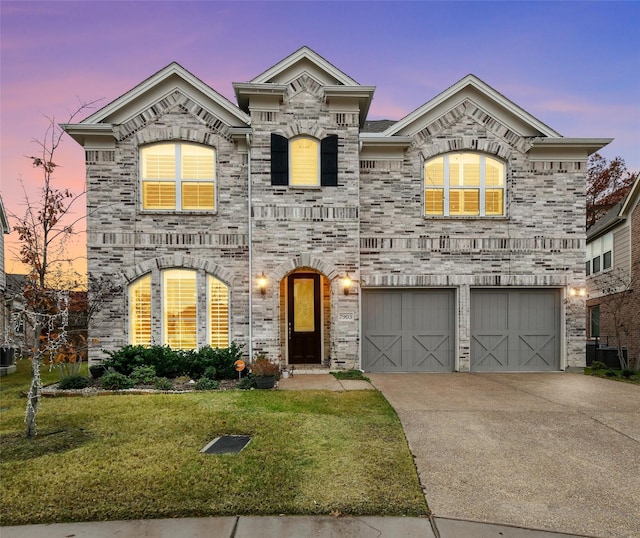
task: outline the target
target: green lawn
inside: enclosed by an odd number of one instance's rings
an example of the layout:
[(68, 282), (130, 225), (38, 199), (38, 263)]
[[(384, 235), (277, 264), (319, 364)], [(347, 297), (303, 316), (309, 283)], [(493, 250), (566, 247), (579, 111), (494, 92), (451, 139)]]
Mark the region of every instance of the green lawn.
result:
[[(401, 426), (393, 409), (377, 391), (328, 392), (320, 391), (238, 391), (122, 396), (69, 397), (43, 398), (38, 417), (38, 436), (33, 442), (25, 438), (23, 421), (29, 377), (29, 362), (20, 361), (18, 373), (0, 379), (0, 496), (1, 525), (75, 521), (250, 514), (329, 514), (333, 512), (356, 515), (425, 515), (429, 514)], [(206, 455), (199, 452), (211, 439), (224, 434), (252, 434), (252, 442), (238, 455)], [(49, 382), (57, 380), (57, 374), (49, 374)]]

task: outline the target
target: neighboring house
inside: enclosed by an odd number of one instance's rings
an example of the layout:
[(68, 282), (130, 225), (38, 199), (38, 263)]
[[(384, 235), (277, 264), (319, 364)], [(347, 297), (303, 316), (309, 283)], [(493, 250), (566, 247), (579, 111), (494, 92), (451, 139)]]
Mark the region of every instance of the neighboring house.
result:
[(4, 347), (4, 339), (6, 323), (6, 312), (5, 301), (6, 281), (4, 247), (4, 235), (10, 232), (9, 224), (3, 203), (0, 196), (0, 297), (1, 301), (0, 306), (0, 344)]
[(91, 276), (112, 278), (127, 290), (100, 310), (90, 328), (92, 362), (124, 344), (167, 345), (180, 349), (241, 343), (249, 356), (261, 350), (285, 364), (390, 372), (559, 370), (585, 364), (584, 298), (572, 298), (568, 289), (584, 287), (586, 159), (611, 139), (565, 138), (471, 74), (465, 77), (398, 122), (366, 121), (375, 87), (362, 85), (305, 46), (250, 81), (234, 84), (237, 106), (174, 62), (80, 123), (62, 126), (86, 151), (88, 227), (88, 266)]
[(22, 274), (6, 274), (6, 297), (5, 302), (7, 315), (6, 313), (5, 339), (8, 347), (15, 349), (18, 356), (24, 355), (29, 353), (35, 344), (35, 340), (33, 330), (29, 324), (25, 314), (25, 304), (23, 292), (26, 281), (26, 275)]
[(0, 375), (4, 375), (10, 373), (14, 370), (13, 361), (13, 352), (9, 350), (8, 341), (8, 323), (7, 286), (5, 268), (4, 245), (4, 235), (10, 233), (10, 228), (1, 196), (0, 199)]
[(630, 364), (640, 368), (640, 173), (626, 198), (610, 210), (587, 231), (587, 247), (586, 266), (588, 299), (587, 304), (587, 336), (592, 339), (598, 339), (600, 345), (615, 347), (619, 345), (626, 347)]

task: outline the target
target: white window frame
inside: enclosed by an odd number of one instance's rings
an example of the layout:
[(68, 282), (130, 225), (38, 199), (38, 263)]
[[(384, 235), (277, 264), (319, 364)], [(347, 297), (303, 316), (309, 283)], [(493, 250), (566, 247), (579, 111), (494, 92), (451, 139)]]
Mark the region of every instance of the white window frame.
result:
[[(302, 134), (289, 139), (288, 161), (289, 173), (289, 186), (294, 187), (321, 187), (321, 161), (322, 157), (321, 150), (321, 141), (314, 137), (309, 135)], [(316, 180), (314, 183), (293, 183), (294, 179), (293, 156), (294, 152), (292, 147), (295, 142), (302, 140), (311, 140), (316, 146), (316, 172), (315, 176)]]
[[(459, 151), (437, 155), (423, 162), (422, 171), (423, 176), (422, 187), (422, 195), (423, 201), (422, 205), (423, 217), (428, 219), (443, 218), (457, 219), (462, 218), (505, 218), (507, 213), (507, 166), (505, 162), (492, 155), (469, 151)], [(480, 182), (478, 186), (450, 186), (450, 172), (449, 159), (451, 155), (461, 155), (463, 154), (479, 155), (480, 159)], [(468, 190), (479, 190), (479, 211), (477, 215), (467, 214), (450, 214), (450, 193), (452, 189), (461, 191)], [(439, 158), (443, 158), (443, 185), (426, 185), (426, 166), (429, 162)], [(502, 186), (486, 186), (486, 161), (487, 157), (503, 165)], [(443, 189), (443, 214), (428, 214), (426, 206), (426, 193), (427, 189)], [(503, 191), (502, 206), (502, 215), (486, 214), (486, 190), (495, 190), (499, 189)]]
[[(128, 342), (135, 346), (132, 329), (133, 321), (132, 317), (135, 313), (132, 308), (132, 293), (136, 286), (145, 278), (150, 278), (151, 298), (151, 345), (156, 345), (159, 341), (161, 345), (168, 345), (167, 326), (165, 316), (165, 274), (170, 271), (181, 271), (195, 273), (196, 297), (195, 301), (196, 311), (196, 350), (208, 346), (214, 347), (211, 340), (211, 331), (213, 319), (211, 317), (211, 302), (212, 292), (210, 283), (212, 278), (226, 288), (227, 310), (227, 345), (231, 345), (231, 291), (229, 285), (215, 276), (200, 270), (184, 267), (174, 267), (155, 271), (141, 276), (129, 284), (126, 291), (129, 304), (128, 309)], [(202, 302), (199, 291), (204, 285), (206, 290), (206, 300)], [(206, 331), (201, 331), (204, 325)]]
[[(139, 148), (139, 183), (140, 189), (139, 202), (142, 211), (149, 212), (179, 212), (186, 213), (190, 212), (201, 213), (213, 213), (217, 212), (218, 201), (217, 198), (217, 149), (211, 146), (183, 141), (162, 141), (157, 143), (147, 144)], [(196, 179), (186, 178), (182, 178), (182, 149), (186, 145), (199, 147), (209, 149), (213, 154), (213, 178)], [(145, 150), (161, 145), (174, 145), (175, 154), (174, 172), (173, 177), (161, 178), (147, 178), (143, 176), (144, 164), (143, 162)], [(183, 183), (213, 183), (213, 209), (182, 209), (182, 191)], [(163, 183), (173, 183), (175, 186), (175, 203), (173, 209), (153, 208), (144, 208), (144, 182)]]

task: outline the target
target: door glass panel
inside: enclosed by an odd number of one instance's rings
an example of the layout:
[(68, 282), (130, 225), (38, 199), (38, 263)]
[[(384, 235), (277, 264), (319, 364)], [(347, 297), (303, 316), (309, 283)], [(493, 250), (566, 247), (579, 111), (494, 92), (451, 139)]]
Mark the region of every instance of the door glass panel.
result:
[(296, 278), (294, 281), (293, 291), (294, 299), (294, 332), (312, 332), (315, 330), (314, 307), (314, 280), (310, 278)]

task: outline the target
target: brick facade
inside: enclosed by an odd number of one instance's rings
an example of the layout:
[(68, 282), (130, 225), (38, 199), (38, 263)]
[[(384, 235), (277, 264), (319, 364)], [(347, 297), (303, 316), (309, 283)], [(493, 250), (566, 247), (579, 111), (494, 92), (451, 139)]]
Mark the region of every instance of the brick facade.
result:
[[(237, 109), (174, 63), (141, 85), (135, 99), (128, 94), (67, 131), (86, 148), (89, 273), (114, 279), (126, 286), (140, 276), (171, 267), (192, 268), (222, 280), (230, 289), (230, 338), (254, 352), (263, 351), (287, 363), (286, 277), (298, 271), (315, 272), (322, 277), (322, 365), (334, 368), (360, 368), (360, 314), (362, 290), (384, 287), (442, 287), (456, 289), (456, 370), (470, 369), (470, 293), (475, 287), (559, 289), (563, 300), (560, 368), (584, 364), (584, 301), (565, 298), (568, 286), (584, 286), (585, 163), (590, 149), (562, 138), (542, 124), (513, 105), (473, 78), (469, 97), (457, 99), (467, 91), (466, 83), (446, 91), (413, 122), (400, 122), (402, 132), (367, 137), (362, 131), (373, 88), (359, 85), (305, 47), (250, 83), (235, 84), (240, 103)], [(184, 140), (212, 146), (217, 152), (217, 209), (214, 213), (146, 212), (141, 210), (138, 154), (141, 145), (166, 140)], [(425, 218), (423, 168), (425, 159), (452, 151), (473, 151), (496, 157), (507, 165), (505, 216), (486, 218)], [(273, 186), (271, 182), (271, 133), (288, 138), (303, 134), (319, 139), (338, 134), (338, 187)], [(128, 344), (127, 293), (116, 299), (96, 317), (90, 335), (99, 342), (91, 351), (91, 361), (102, 359), (102, 351)], [(351, 293), (344, 295), (341, 278), (347, 273), (355, 280)], [(256, 278), (263, 272), (269, 280), (265, 295), (257, 288)], [(161, 327), (154, 317), (153, 342), (162, 343)], [(152, 289), (153, 310), (161, 310), (159, 289)], [(160, 98), (158, 89), (177, 79), (172, 91)], [(480, 106), (493, 98), (491, 107)]]

